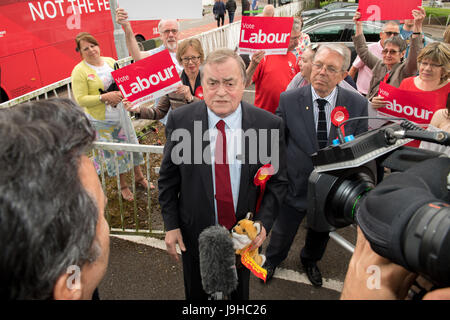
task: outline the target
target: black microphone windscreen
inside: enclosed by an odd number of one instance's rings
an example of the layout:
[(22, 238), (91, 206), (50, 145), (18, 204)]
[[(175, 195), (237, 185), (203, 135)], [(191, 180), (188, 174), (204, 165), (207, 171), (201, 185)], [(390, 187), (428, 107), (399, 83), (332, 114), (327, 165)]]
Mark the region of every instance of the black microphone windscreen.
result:
[(220, 292), (227, 295), (237, 288), (237, 276), (235, 262), (235, 252), (230, 234), (227, 229), (221, 226), (211, 226), (202, 231), (199, 237), (199, 250), (200, 270), (202, 281), (203, 289), (209, 294)]

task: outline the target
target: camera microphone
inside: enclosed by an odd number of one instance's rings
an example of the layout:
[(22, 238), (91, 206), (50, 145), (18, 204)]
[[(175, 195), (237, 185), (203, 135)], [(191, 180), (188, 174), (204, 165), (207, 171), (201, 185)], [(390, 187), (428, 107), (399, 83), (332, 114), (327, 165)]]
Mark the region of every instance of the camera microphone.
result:
[(235, 251), (229, 231), (224, 226), (211, 226), (202, 231), (199, 237), (199, 253), (200, 271), (203, 288), (206, 293), (210, 295), (210, 300), (225, 300), (229, 294), (237, 288), (238, 281), (236, 269), (236, 260)]
[(430, 131), (420, 130), (422, 131), (406, 130), (402, 130), (394, 132), (394, 136), (398, 138), (408, 138), (435, 143), (446, 146), (450, 146), (450, 136), (447, 132), (441, 131), (434, 132)]

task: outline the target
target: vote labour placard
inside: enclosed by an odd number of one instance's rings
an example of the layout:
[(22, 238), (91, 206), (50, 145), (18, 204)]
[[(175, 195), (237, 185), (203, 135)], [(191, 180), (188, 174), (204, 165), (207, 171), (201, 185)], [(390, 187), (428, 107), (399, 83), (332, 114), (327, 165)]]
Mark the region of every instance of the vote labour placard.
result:
[(416, 92), (399, 89), (382, 81), (379, 87), (379, 95), (383, 96), (387, 103), (386, 107), (380, 108), (378, 110), (378, 114), (383, 116), (405, 118), (417, 124), (429, 124), (435, 111), (439, 110), (436, 94), (428, 92)]
[(243, 16), (241, 23), (239, 49), (239, 53), (245, 53), (243, 54), (253, 53), (260, 50), (264, 50), (267, 55), (286, 55), (289, 44), (291, 31), (293, 24), (293, 17), (259, 17)]
[(168, 51), (167, 49), (122, 68), (111, 73), (125, 99), (126, 97), (132, 104), (133, 107), (155, 99), (174, 91), (181, 83), (181, 81)]
[(392, 20), (413, 19), (412, 13), (411, 13), (413, 9), (418, 9), (418, 6), (422, 6), (422, 0), (360, 0), (359, 2), (358, 9), (361, 14), (360, 21), (371, 21)]

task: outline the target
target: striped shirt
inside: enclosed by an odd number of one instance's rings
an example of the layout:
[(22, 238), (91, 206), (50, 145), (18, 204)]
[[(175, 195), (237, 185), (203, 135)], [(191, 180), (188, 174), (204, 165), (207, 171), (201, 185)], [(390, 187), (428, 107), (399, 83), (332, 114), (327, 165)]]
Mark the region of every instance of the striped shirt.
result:
[(311, 87), (313, 103), (313, 109), (315, 125), (315, 128), (317, 128), (319, 113), (319, 109), (318, 104), (316, 100), (319, 99), (323, 99), (327, 101), (327, 105), (326, 103), (324, 110), (325, 108), (327, 126), (327, 130), (328, 134), (329, 134), (331, 126), (331, 113), (334, 108), (336, 105), (337, 96), (338, 90), (336, 86), (331, 93), (331, 94), (326, 97), (322, 98), (317, 94), (312, 86)]

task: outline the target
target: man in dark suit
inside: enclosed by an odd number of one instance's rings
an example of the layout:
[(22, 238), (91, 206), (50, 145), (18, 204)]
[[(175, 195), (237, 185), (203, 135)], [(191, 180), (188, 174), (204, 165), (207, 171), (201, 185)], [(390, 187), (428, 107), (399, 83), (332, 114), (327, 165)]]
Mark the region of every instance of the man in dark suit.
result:
[[(331, 122), (332, 110), (337, 106), (344, 106), (347, 110), (350, 118), (368, 115), (368, 104), (366, 99), (358, 94), (337, 86), (346, 76), (350, 61), (349, 51), (338, 45), (321, 45), (314, 57), (311, 75), (311, 85), (281, 93), (279, 106), (276, 112), (284, 121), (285, 125), (286, 152), (289, 186), (284, 204), (274, 224), (269, 245), (266, 251), (266, 268), (268, 272), (267, 279), (272, 276), (276, 267), (286, 258), (299, 226), (306, 213), (308, 178), (313, 169), (313, 165), (310, 156), (318, 150), (327, 146), (337, 137), (336, 128)], [(301, 252), (300, 258), (309, 279), (316, 286), (322, 286), (322, 277), (316, 263), (321, 259), (325, 251), (329, 236), (328, 232), (319, 232), (308, 228), (305, 245)], [(355, 136), (368, 130), (368, 123), (366, 119), (352, 121), (345, 124), (345, 134)]]
[[(160, 171), (159, 186), (159, 200), (165, 225), (167, 231), (165, 240), (168, 253), (177, 260), (176, 244), (181, 248), (186, 299), (208, 299), (202, 287), (199, 262), (198, 239), (201, 232), (207, 227), (218, 224), (224, 225), (230, 230), (236, 222), (244, 218), (248, 212), (255, 212), (259, 189), (253, 183), (254, 177), (260, 167), (269, 162), (274, 166), (275, 172), (267, 184), (261, 205), (254, 219), (262, 224), (261, 232), (253, 242), (256, 247), (260, 247), (272, 226), (274, 218), (280, 208), (287, 189), (283, 122), (280, 118), (242, 101), (245, 81), (245, 65), (240, 57), (231, 50), (223, 49), (211, 53), (206, 59), (201, 76), (204, 96), (204, 100), (178, 109), (170, 113), (166, 128), (167, 139)], [(249, 270), (238, 266), (238, 287), (231, 295), (232, 299), (249, 299)], [(226, 160), (222, 164), (216, 161), (224, 155)], [(237, 147), (233, 148), (234, 141)]]

